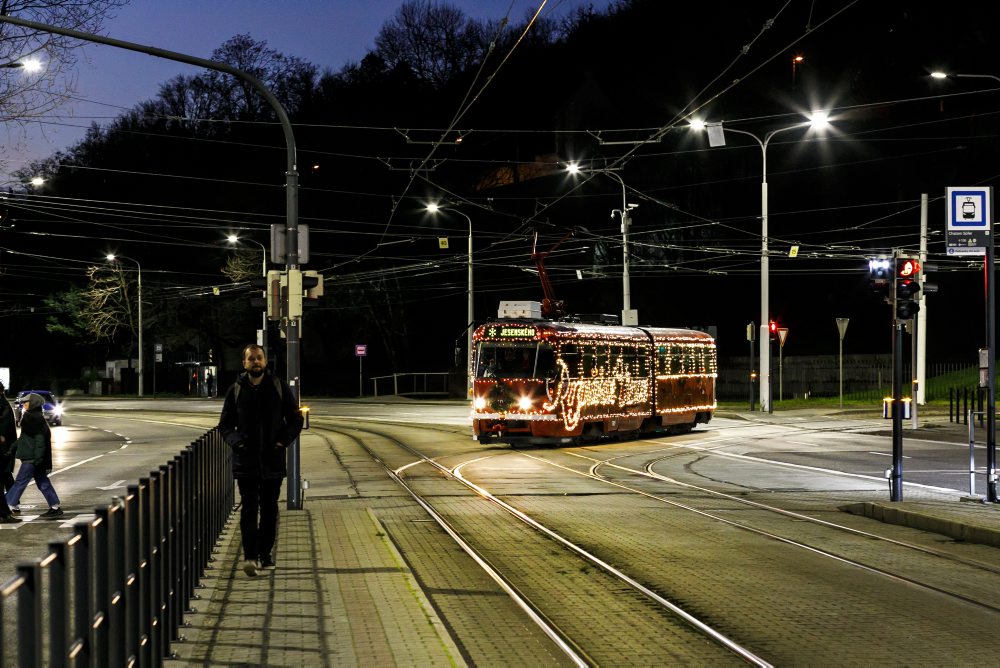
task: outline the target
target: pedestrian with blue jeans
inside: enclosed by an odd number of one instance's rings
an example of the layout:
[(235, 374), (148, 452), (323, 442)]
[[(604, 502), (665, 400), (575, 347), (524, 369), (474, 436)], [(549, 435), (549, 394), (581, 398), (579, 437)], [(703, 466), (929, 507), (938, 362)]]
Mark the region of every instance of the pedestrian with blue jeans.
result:
[(48, 477), (48, 473), (52, 468), (51, 432), (42, 413), (43, 399), (40, 395), (32, 393), (25, 400), (25, 411), (21, 419), (21, 436), (17, 442), (16, 457), (22, 461), (13, 485), (6, 495), (6, 500), (14, 513), (20, 513), (19, 502), (29, 482), (33, 479), (49, 506), (49, 510), (40, 516), (46, 519), (58, 518), (65, 513), (60, 507), (60, 500)]

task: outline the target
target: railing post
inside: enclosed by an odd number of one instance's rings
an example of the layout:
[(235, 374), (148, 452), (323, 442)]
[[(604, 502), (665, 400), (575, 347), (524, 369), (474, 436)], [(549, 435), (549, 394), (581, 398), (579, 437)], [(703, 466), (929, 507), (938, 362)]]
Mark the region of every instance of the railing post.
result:
[(140, 578), (139, 567), (140, 560), (139, 551), (141, 543), (139, 529), (138, 487), (129, 484), (122, 504), (123, 550), (123, 581), (122, 585), (123, 595), (123, 611), (125, 624), (124, 651), (126, 663), (131, 664), (138, 662), (138, 650), (140, 642), (140, 619), (139, 582)]
[(975, 441), (974, 434), (975, 427), (974, 420), (970, 415), (968, 421), (969, 427), (968, 431), (969, 435), (969, 462), (970, 470), (969, 476), (970, 488), (970, 496), (975, 496), (975, 466), (974, 445)]
[(93, 619), (93, 598), (91, 593), (92, 571), (91, 549), (92, 545), (90, 538), (93, 523), (74, 525), (73, 536), (69, 541), (73, 568), (73, 612), (72, 625), (75, 641), (69, 652), (76, 665), (88, 667), (93, 650), (93, 637), (92, 633)]
[(96, 519), (93, 525), (92, 537), (95, 597), (93, 603), (92, 623), (94, 646), (93, 664), (100, 666), (108, 665), (109, 649), (108, 633), (111, 596), (108, 570), (110, 509), (106, 506), (95, 509)]
[(17, 565), (18, 576), (24, 581), (17, 593), (17, 612), (18, 664), (26, 668), (34, 668), (42, 664), (42, 633), (39, 632), (42, 627), (41, 599), (41, 581), (40, 566), (37, 562)]
[(68, 606), (69, 600), (67, 553), (67, 546), (64, 541), (49, 543), (49, 558), (43, 561), (43, 565), (49, 571), (48, 604), (49, 666), (60, 668), (67, 665), (69, 613)]
[(124, 523), (124, 500), (118, 496), (110, 506), (109, 521), (109, 558), (107, 566), (109, 571), (109, 590), (110, 598), (108, 634), (109, 638), (109, 665), (121, 666), (126, 664), (126, 645), (128, 641), (126, 617), (126, 585)]

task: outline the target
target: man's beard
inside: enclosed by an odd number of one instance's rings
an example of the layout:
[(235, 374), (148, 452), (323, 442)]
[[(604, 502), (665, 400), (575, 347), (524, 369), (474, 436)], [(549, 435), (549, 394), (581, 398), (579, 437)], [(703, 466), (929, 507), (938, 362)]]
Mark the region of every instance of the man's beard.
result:
[(265, 373), (263, 368), (258, 369), (251, 369), (247, 372), (250, 377), (255, 378), (259, 378)]

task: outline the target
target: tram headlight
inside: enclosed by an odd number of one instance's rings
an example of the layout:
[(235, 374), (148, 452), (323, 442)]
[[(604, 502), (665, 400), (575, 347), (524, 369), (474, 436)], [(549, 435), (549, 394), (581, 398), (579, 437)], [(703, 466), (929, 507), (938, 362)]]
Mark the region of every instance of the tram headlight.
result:
[(533, 409), (534, 402), (532, 398), (528, 396), (521, 396), (518, 403), (520, 409), (523, 411), (527, 411)]
[(474, 400), (473, 405), (476, 410), (482, 410), (486, 408), (486, 399), (483, 397), (476, 397)]

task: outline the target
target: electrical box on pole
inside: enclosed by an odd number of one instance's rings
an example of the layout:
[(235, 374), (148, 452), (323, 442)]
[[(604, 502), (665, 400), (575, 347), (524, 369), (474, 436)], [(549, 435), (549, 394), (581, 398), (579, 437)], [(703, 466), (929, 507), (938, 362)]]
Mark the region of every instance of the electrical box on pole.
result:
[(290, 319), (296, 319), (301, 318), (303, 306), (303, 276), (301, 270), (295, 269), (290, 269), (287, 274), (288, 313), (285, 315)]

